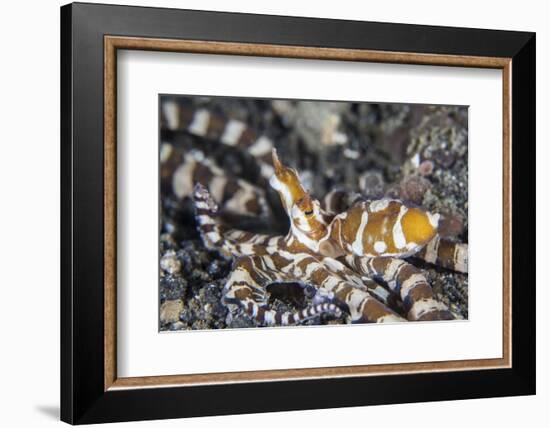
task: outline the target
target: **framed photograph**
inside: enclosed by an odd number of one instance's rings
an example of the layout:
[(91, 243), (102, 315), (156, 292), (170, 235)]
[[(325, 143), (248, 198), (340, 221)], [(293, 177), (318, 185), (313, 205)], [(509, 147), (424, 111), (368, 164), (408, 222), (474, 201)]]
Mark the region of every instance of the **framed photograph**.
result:
[(61, 7), (61, 145), (62, 167), (61, 418), (75, 424), (535, 394), (535, 171), (535, 37), (532, 33), (76, 3)]

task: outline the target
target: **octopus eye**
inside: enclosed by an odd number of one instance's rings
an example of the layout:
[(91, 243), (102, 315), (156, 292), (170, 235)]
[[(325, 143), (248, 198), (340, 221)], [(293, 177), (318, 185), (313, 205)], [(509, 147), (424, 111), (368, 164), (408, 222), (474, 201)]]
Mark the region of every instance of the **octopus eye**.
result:
[(310, 216), (313, 215), (313, 210), (307, 210), (309, 211), (305, 211), (304, 213), (306, 216)]

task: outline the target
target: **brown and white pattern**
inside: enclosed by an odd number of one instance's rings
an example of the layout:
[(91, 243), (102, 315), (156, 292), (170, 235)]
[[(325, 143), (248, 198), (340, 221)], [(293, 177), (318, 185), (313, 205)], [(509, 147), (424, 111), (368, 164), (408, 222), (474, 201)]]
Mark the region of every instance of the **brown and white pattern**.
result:
[[(328, 193), (323, 200), (323, 209), (332, 214), (345, 213), (355, 205), (359, 205), (350, 211), (356, 215), (371, 215), (370, 219), (371, 228), (374, 221), (372, 213), (387, 222), (393, 220), (387, 214), (393, 206), (395, 212), (403, 205), (399, 200), (383, 199), (375, 201), (365, 201), (361, 194), (340, 189), (336, 189)], [(457, 272), (468, 273), (468, 245), (441, 237), (437, 234), (427, 243), (417, 246), (416, 251), (409, 251), (411, 255), (432, 264), (440, 266)], [(387, 224), (388, 229), (378, 245), (378, 249), (384, 248), (385, 255), (390, 255), (388, 249), (388, 241), (394, 240), (393, 232), (400, 232), (391, 227), (392, 234), (386, 233), (390, 230)], [(376, 256), (380, 254), (374, 247), (376, 243), (375, 236), (367, 234), (367, 244), (371, 244), (362, 249), (367, 255)], [(431, 215), (431, 222), (436, 223), (438, 219), (437, 215)], [(356, 237), (357, 230), (350, 232), (351, 236)], [(407, 255), (407, 250), (398, 256), (403, 257)], [(381, 217), (381, 208), (384, 208), (385, 214)], [(418, 224), (414, 223), (415, 229)], [(340, 232), (337, 228), (335, 233)], [(404, 209), (409, 210), (405, 205)]]
[[(246, 181), (227, 174), (210, 159), (204, 156), (203, 152), (195, 149), (184, 153), (179, 153), (179, 160), (170, 173), (166, 175), (171, 177), (171, 187), (174, 195), (181, 199), (192, 196), (195, 183), (200, 183), (206, 186), (216, 202), (223, 206), (225, 211), (241, 215), (265, 217), (271, 215), (266, 198), (265, 191), (261, 188), (251, 184)], [(162, 149), (172, 146), (161, 146), (161, 166), (162, 164)], [(171, 148), (174, 152), (177, 150)]]
[(429, 263), (437, 265), (457, 272), (466, 273), (468, 272), (468, 245), (466, 244), (455, 242), (442, 238), (438, 234), (423, 248), (414, 256), (420, 258)]
[[(453, 315), (443, 303), (437, 300), (431, 287), (422, 272), (403, 258), (413, 256), (463, 272), (467, 271), (467, 245), (441, 240), (437, 234), (438, 216), (416, 207), (410, 207), (398, 200), (385, 199), (374, 201), (354, 200), (350, 208), (335, 215), (337, 205), (332, 198), (325, 199), (325, 206), (332, 207), (327, 211), (303, 188), (296, 171), (283, 165), (273, 150), (272, 164), (275, 171), (269, 182), (277, 192), (290, 221), (290, 230), (286, 236), (258, 235), (225, 227), (219, 222), (217, 208), (207, 189), (199, 184), (193, 189), (200, 234), (207, 246), (235, 259), (234, 268), (225, 286), (224, 303), (240, 307), (258, 322), (265, 325), (285, 325), (296, 324), (323, 314), (339, 318), (345, 312), (353, 323), (443, 320), (454, 319)], [(267, 285), (283, 282), (298, 282), (304, 287), (314, 287), (315, 295), (311, 306), (297, 312), (278, 312), (269, 308)]]
[(244, 122), (222, 116), (206, 109), (193, 109), (175, 101), (167, 100), (162, 104), (161, 115), (161, 120), (165, 128), (172, 131), (184, 131), (196, 136), (219, 142), (227, 146), (238, 148), (247, 152), (256, 159), (262, 176), (267, 180), (274, 173), (271, 161), (271, 151), (273, 147), (273, 142), (268, 136), (259, 134), (249, 127)]

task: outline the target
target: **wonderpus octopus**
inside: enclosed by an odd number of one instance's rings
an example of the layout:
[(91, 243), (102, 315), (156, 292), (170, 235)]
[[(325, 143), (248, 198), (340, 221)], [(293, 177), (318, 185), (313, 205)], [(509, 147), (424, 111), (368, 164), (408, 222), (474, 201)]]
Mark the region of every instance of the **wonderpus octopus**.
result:
[[(234, 266), (224, 286), (223, 304), (239, 306), (259, 324), (268, 326), (297, 324), (322, 315), (341, 317), (345, 311), (354, 323), (447, 320), (455, 319), (445, 304), (437, 300), (431, 287), (422, 271), (406, 260), (412, 257), (459, 272), (467, 272), (467, 244), (453, 242), (438, 236), (438, 215), (395, 199), (365, 200), (357, 195), (334, 191), (325, 196), (322, 204), (308, 193), (295, 170), (282, 164), (275, 150), (270, 147), (271, 155), (264, 172), (271, 175), (269, 183), (279, 196), (290, 223), (290, 228), (286, 236), (272, 236), (229, 228), (220, 221), (217, 206), (206, 187), (197, 183), (193, 191), (199, 232), (206, 246), (234, 259)], [(267, 287), (274, 283), (299, 283), (312, 298), (312, 304), (304, 309), (295, 311), (280, 311), (270, 308)]]

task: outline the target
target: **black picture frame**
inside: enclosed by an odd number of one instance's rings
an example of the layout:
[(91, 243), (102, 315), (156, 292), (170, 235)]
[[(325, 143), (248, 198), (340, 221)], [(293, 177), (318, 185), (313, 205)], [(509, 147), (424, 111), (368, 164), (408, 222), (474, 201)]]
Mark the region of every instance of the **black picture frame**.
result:
[[(76, 424), (292, 410), (535, 394), (535, 33), (244, 14), (75, 3), (61, 7), (61, 420)], [(104, 150), (104, 35), (128, 36), (352, 49), (511, 58), (512, 142), (512, 367), (504, 369), (456, 371), (398, 375), (280, 381), (104, 391)]]

